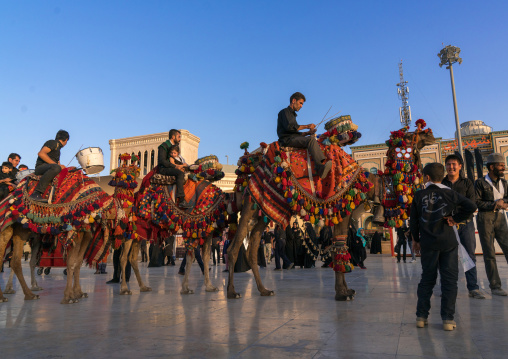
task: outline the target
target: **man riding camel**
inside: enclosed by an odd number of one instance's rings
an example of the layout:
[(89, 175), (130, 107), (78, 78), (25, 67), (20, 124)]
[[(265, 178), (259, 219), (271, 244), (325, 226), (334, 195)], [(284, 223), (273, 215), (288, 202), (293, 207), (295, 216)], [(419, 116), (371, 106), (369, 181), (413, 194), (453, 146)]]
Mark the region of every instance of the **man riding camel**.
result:
[[(184, 172), (188, 169), (188, 165), (180, 154), (177, 155), (179, 161), (172, 163), (171, 159), (171, 148), (180, 144), (181, 140), (181, 134), (179, 130), (171, 129), (169, 132), (169, 139), (163, 143), (158, 148), (158, 163), (159, 173), (163, 175), (172, 176), (176, 176), (176, 202), (179, 207), (183, 209), (191, 208), (191, 205), (185, 201), (185, 195), (183, 187), (184, 185)], [(183, 164), (178, 164), (179, 162)]]
[[(314, 124), (304, 125), (299, 125), (296, 120), (297, 112), (301, 109), (306, 99), (302, 93), (296, 91), (290, 98), (290, 105), (286, 108), (280, 111), (278, 115), (277, 132), (279, 139), (279, 144), (284, 147), (304, 148), (308, 150), (315, 164), (317, 175), (324, 179), (328, 174), (332, 167), (332, 160), (326, 161), (326, 157), (321, 149), (314, 136), (316, 126)], [(304, 129), (309, 129), (307, 133), (298, 132)]]

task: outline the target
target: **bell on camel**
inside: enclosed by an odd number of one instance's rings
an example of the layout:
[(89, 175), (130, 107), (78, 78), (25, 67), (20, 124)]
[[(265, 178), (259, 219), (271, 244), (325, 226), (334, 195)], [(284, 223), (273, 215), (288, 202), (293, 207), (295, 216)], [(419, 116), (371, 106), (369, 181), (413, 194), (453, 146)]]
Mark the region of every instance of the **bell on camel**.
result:
[(377, 223), (383, 223), (383, 225), (385, 221), (384, 212), (384, 206), (380, 205), (378, 205), (374, 210), (374, 215), (372, 221), (372, 222)]

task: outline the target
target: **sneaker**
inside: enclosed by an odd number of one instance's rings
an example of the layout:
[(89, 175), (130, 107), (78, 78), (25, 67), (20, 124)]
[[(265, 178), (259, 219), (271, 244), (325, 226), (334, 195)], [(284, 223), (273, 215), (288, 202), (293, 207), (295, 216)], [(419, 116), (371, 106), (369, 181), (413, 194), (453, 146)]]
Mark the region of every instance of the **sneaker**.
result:
[(320, 165), (317, 171), (321, 179), (322, 179), (326, 178), (332, 167), (332, 161), (328, 161), (324, 164)]
[(294, 267), (294, 263), (289, 263), (291, 264), (287, 266), (289, 267), (285, 268), (288, 269), (288, 270), (293, 268)]
[(33, 192), (33, 193), (29, 198), (34, 201), (46, 203), (48, 202), (48, 200), (42, 197), (42, 194), (36, 191)]
[(185, 276), (185, 272), (183, 271), (179, 271), (178, 274), (183, 276), (184, 274)]
[(416, 262), (416, 259), (413, 259), (409, 262), (413, 263)]
[(364, 266), (360, 266), (361, 269), (366, 269), (368, 268)]
[(421, 317), (417, 317), (416, 320), (416, 324), (417, 328), (424, 328), (427, 324), (428, 326), (428, 319), (426, 318)]
[(281, 271), (283, 269), (281, 268), (276, 268), (273, 270), (277, 271)]
[(469, 297), (471, 297), (477, 299), (485, 299), (485, 296), (479, 291), (481, 290), (471, 290), (473, 291), (469, 291)]
[(112, 284), (121, 282), (118, 280), (120, 279), (112, 279), (108, 281), (107, 280), (106, 284)]
[(230, 272), (228, 271), (230, 270), (226, 269), (221, 272)]
[(456, 329), (457, 324), (456, 323), (454, 320), (443, 320), (443, 329), (446, 331), (454, 331), (452, 330)]
[(496, 288), (491, 290), (492, 295), (503, 296), (508, 296), (508, 293), (502, 289), (500, 288)]

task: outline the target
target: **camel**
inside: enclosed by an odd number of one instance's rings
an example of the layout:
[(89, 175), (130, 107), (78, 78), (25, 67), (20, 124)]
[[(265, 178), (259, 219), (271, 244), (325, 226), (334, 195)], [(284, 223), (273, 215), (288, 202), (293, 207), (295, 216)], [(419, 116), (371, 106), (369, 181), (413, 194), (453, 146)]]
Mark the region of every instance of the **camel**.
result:
[(204, 277), (205, 291), (210, 292), (215, 292), (219, 290), (211, 283), (209, 272), (209, 263), (213, 228), (220, 228), (226, 224), (223, 214), (226, 209), (226, 195), (217, 187), (210, 182), (221, 179), (224, 175), (216, 156), (211, 155), (197, 160), (191, 167), (190, 177), (194, 177), (194, 180), (186, 180), (186, 192), (190, 193), (190, 200), (194, 203), (194, 207), (188, 211), (180, 209), (176, 206), (167, 185), (174, 185), (175, 177), (159, 175), (157, 167), (147, 174), (144, 178), (140, 188), (135, 197), (136, 201), (135, 209), (137, 231), (139, 235), (146, 239), (155, 238), (159, 240), (161, 236), (182, 233), (186, 239), (187, 252), (185, 273), (182, 283), (180, 294), (191, 294), (195, 292), (190, 289), (188, 280), (191, 266), (194, 259), (194, 249), (201, 243), (203, 247)]
[[(21, 181), (13, 193), (4, 202), (0, 203), (0, 222), (4, 226), (0, 234), (0, 256), (2, 261), (8, 241), (12, 238), (14, 254), (10, 264), (19, 281), (25, 295), (25, 300), (40, 299), (27, 287), (21, 268), (22, 247), (32, 232), (36, 230), (42, 233), (65, 235), (69, 245), (67, 251), (67, 281), (62, 304), (77, 303), (80, 298), (86, 298), (88, 294), (82, 292), (79, 281), (80, 269), (86, 251), (92, 238), (91, 230), (103, 232), (106, 240), (109, 232), (103, 218), (117, 218), (117, 206), (113, 199), (103, 191), (90, 179), (81, 175), (81, 172), (73, 171), (67, 177), (63, 177), (62, 181), (79, 181), (82, 185), (79, 191), (75, 191), (75, 187), (69, 186), (55, 189), (55, 199), (66, 198), (61, 204), (53, 205), (40, 204), (29, 199), (28, 194), (29, 189), (34, 187), (33, 183), (29, 185), (26, 180)], [(68, 210), (66, 205), (70, 201), (76, 208), (75, 212)], [(41, 289), (36, 283), (32, 271), (32, 283), (34, 290)], [(0, 290), (0, 302), (8, 301)], [(41, 223), (51, 223), (47, 226), (40, 226)], [(68, 222), (61, 222), (64, 216)], [(10, 293), (12, 285), (7, 288)]]
[[(241, 217), (235, 237), (228, 249), (229, 269), (229, 277), (227, 291), (227, 298), (232, 299), (242, 298), (240, 294), (235, 291), (234, 284), (234, 267), (237, 259), (240, 246), (247, 234), (249, 221), (258, 220), (250, 235), (250, 242), (247, 251), (247, 259), (252, 270), (259, 291), (261, 296), (273, 296), (275, 291), (265, 288), (261, 280), (257, 263), (257, 252), (259, 247), (261, 236), (267, 224), (262, 218), (264, 214), (264, 200), (255, 200), (250, 186), (255, 177), (251, 175), (247, 176), (243, 175), (241, 179), (242, 187), (248, 189), (243, 192), (243, 198), (241, 192), (236, 193), (238, 205), (244, 201), (241, 210)], [(272, 183), (275, 175), (269, 171), (281, 163), (280, 156), (284, 150), (281, 149), (280, 153), (275, 159), (275, 164), (269, 162), (265, 152), (272, 148), (262, 143), (265, 153), (264, 159), (259, 162), (253, 161), (256, 166), (255, 173), (260, 173), (257, 178), (261, 178), (265, 185)], [(345, 278), (344, 273), (335, 271), (335, 278), (336, 300), (341, 301), (351, 299), (354, 295), (354, 290), (348, 288)], [(418, 131), (414, 133), (407, 134), (408, 139), (414, 140), (414, 148), (419, 150), (425, 146), (436, 142), (431, 131), (422, 132)], [(378, 202), (378, 197), (380, 193), (381, 181), (377, 175), (370, 175), (367, 180), (374, 184), (368, 191), (363, 193), (367, 196), (362, 200)], [(334, 237), (347, 234), (348, 226), (353, 210), (348, 215), (342, 217), (342, 221), (334, 224), (333, 229)], [(273, 185), (271, 190), (284, 198), (284, 192), (280, 190), (282, 186)], [(301, 215), (290, 209), (290, 204), (286, 202), (282, 209), (295, 215)], [(245, 156), (238, 161), (240, 166), (245, 161)], [(266, 195), (262, 191), (261, 196)], [(355, 209), (358, 210), (358, 204)]]

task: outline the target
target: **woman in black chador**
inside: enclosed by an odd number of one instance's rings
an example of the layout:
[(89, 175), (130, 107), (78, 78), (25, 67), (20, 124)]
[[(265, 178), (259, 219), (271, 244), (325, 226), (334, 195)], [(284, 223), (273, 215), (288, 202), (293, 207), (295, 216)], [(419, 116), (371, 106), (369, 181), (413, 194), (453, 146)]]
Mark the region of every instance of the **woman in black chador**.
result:
[(355, 267), (357, 266), (363, 269), (367, 269), (364, 265), (364, 260), (366, 259), (367, 255), (365, 247), (366, 241), (363, 236), (361, 228), (357, 230), (351, 223), (348, 231), (347, 246), (349, 247), (349, 251), (351, 255), (351, 261)]
[(306, 223), (306, 232), (304, 238), (305, 246), (303, 246), (304, 254), (304, 258), (303, 262), (304, 268), (311, 268), (315, 267), (315, 258), (317, 258), (319, 251), (317, 236), (313, 227), (311, 223)]

